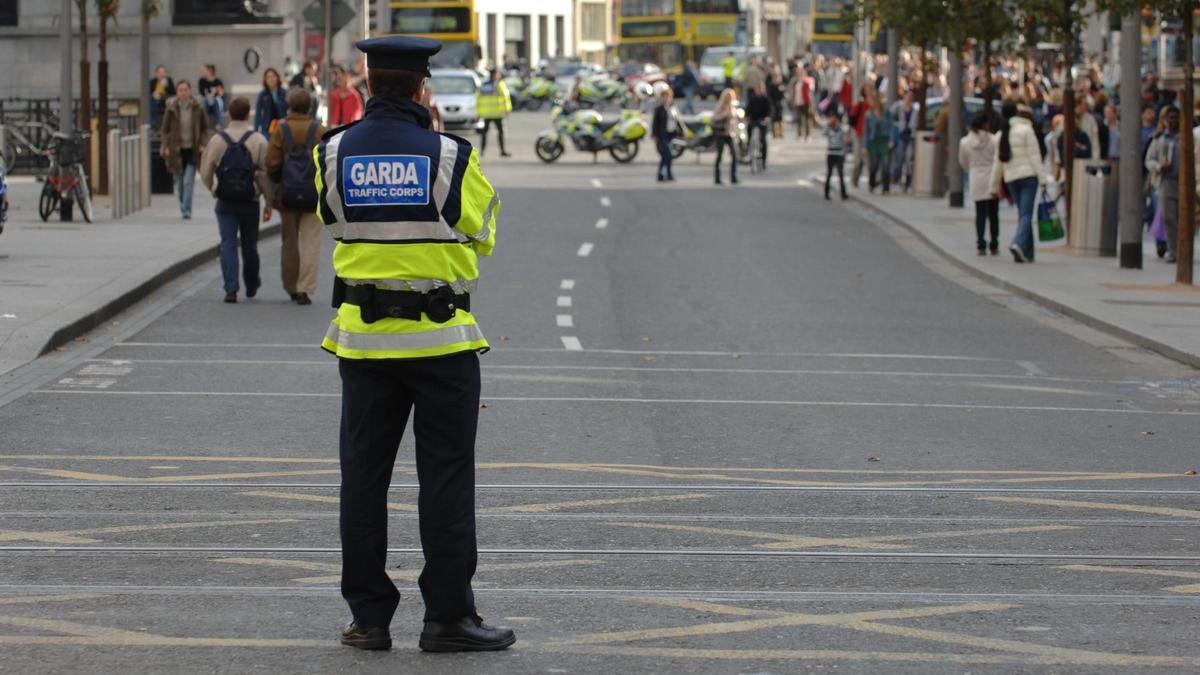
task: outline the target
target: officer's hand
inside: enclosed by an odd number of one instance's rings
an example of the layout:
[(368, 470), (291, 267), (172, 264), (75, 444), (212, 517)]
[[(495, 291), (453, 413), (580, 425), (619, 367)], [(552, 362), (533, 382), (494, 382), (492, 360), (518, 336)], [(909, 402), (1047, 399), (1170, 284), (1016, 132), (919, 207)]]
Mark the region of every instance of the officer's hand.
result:
[(267, 205), (264, 209), (263, 214), (263, 222), (266, 223), (270, 221), (272, 217), (273, 213), (271, 206)]

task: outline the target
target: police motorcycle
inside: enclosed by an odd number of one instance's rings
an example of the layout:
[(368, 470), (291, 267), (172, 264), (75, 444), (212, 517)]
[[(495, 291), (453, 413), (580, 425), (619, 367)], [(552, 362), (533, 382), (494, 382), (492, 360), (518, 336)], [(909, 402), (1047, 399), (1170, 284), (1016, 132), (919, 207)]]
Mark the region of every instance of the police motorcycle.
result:
[(639, 150), (639, 141), (648, 135), (649, 129), (641, 115), (636, 110), (622, 110), (619, 117), (607, 119), (596, 110), (584, 108), (572, 103), (557, 102), (551, 113), (554, 127), (539, 134), (535, 146), (536, 153), (543, 162), (552, 163), (558, 160), (565, 151), (568, 141), (579, 151), (592, 153), (595, 161), (600, 152), (607, 151), (618, 163), (629, 163), (635, 159)]
[[(672, 140), (671, 149), (673, 159), (678, 159), (688, 150), (698, 154), (715, 151), (717, 146), (717, 134), (712, 120), (713, 114), (710, 110), (694, 116), (681, 117), (683, 135)], [(745, 122), (745, 111), (739, 107), (736, 112), (738, 119), (735, 139), (739, 160), (745, 165), (749, 160), (749, 145), (748, 128)]]
[(514, 107), (519, 107), (533, 111), (541, 110), (544, 105), (553, 102), (558, 93), (555, 83), (550, 79), (538, 76), (534, 76), (530, 81), (521, 88), (518, 97), (514, 98)]
[(579, 102), (585, 107), (603, 109), (607, 104), (611, 103), (625, 109), (636, 108), (640, 102), (624, 83), (616, 80), (605, 78), (587, 78), (579, 81), (578, 86)]

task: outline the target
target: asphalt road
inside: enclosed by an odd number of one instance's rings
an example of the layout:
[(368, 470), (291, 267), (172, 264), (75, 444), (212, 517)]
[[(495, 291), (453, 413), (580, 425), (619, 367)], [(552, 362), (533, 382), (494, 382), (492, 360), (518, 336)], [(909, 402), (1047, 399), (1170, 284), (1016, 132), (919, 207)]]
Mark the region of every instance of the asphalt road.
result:
[(336, 447), (340, 388), (334, 361), (317, 347), (331, 314), (326, 302), (296, 308), (278, 286), (278, 242), (265, 243), (264, 291), (257, 300), (224, 306), (215, 263), (171, 285), (101, 331), (0, 381), (0, 672), (263, 672), (580, 673), (1003, 672), (1179, 672), (1200, 669), (1200, 539), (1199, 465), (1200, 381), (1196, 373), (957, 274), (893, 224), (820, 196), (810, 180), (822, 160), (819, 145), (785, 141), (768, 171), (734, 188), (712, 186), (710, 158), (680, 160), (675, 185), (656, 184), (650, 147), (631, 167), (571, 152), (553, 167), (537, 162), (531, 147), (546, 115), (521, 114), (509, 125), (515, 159), (485, 158), (484, 167), (504, 196), (498, 244), (473, 305), (495, 349), (486, 355), (479, 444), (479, 611), (519, 630), (518, 645), (502, 655), (432, 656), (417, 652), (419, 565), (411, 439), (406, 439), (394, 484), (391, 561), (403, 594), (392, 653), (364, 654), (335, 644), (346, 610), (337, 592)]

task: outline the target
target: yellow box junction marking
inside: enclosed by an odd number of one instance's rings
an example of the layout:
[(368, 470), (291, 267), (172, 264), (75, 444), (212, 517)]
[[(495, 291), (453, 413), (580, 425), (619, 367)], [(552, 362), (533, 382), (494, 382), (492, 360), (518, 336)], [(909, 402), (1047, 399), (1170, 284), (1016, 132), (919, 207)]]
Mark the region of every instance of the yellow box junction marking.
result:
[(1200, 593), (1200, 572), (1192, 572), (1151, 568), (1123, 567), (1087, 565), (1069, 565), (1058, 568), (1063, 570), (1078, 571), (1105, 572), (1189, 579), (1198, 583), (1166, 587), (1162, 590), (1177, 593), (1183, 593), (1187, 594)]
[(1170, 507), (1147, 506), (1130, 504), (1041, 498), (1015, 497), (992, 497), (976, 497), (981, 501), (986, 501), (1051, 506), (1066, 508), (1119, 511), (1192, 519), (1200, 519), (1200, 511)]
[(128, 533), (153, 531), (181, 530), (202, 528), (244, 526), (302, 522), (296, 519), (260, 519), (256, 520), (227, 520), (116, 526), (71, 530), (39, 532), (12, 530), (0, 530), (0, 542), (22, 541), (66, 545), (96, 544), (102, 541), (84, 535)]
[[(675, 467), (639, 464), (533, 462), (485, 462), (477, 465), (480, 471), (523, 469), (663, 478), (673, 480), (792, 486), (831, 487), (903, 487), (992, 485), (1103, 481), (1124, 481), (1178, 478), (1178, 473), (1152, 472), (1083, 472), (1027, 470), (914, 470), (739, 467)], [(52, 467), (48, 468), (0, 464), (0, 472), (15, 472), (81, 481), (142, 483), (152, 482), (209, 481), (298, 476), (338, 475), (337, 468), (282, 471), (241, 471), (220, 473), (162, 476), (126, 476)], [(175, 455), (58, 455), (13, 454), (0, 456), (0, 461), (91, 461), (231, 463), (262, 464), (336, 465), (338, 460), (331, 458), (239, 456), (194, 457)], [(394, 473), (415, 474), (415, 468), (409, 463), (399, 463)], [(855, 477), (859, 480), (829, 480), (820, 477)], [(907, 477), (902, 480), (887, 480), (888, 477)], [(789, 476), (813, 476), (807, 479)]]
[(759, 531), (659, 523), (619, 522), (608, 522), (608, 526), (711, 534), (768, 540), (773, 543), (756, 544), (754, 548), (775, 549), (786, 549), (830, 547), (877, 550), (899, 550), (912, 548), (905, 544), (891, 543), (947, 538), (982, 536), (1004, 534), (1048, 532), (1079, 529), (1074, 526), (1055, 525), (944, 531), (938, 532), (856, 537), (818, 537)]
[[(342, 568), (340, 564), (283, 559), (232, 557), (215, 559), (218, 563), (303, 570), (328, 573), (322, 576), (304, 577), (292, 579), (294, 583), (321, 585), (339, 584)], [(548, 569), (602, 564), (600, 560), (580, 559), (567, 559), (563, 560), (536, 561), (517, 563), (482, 563), (477, 566), (477, 572), (482, 573), (504, 571)], [(405, 570), (393, 569), (388, 571), (389, 577), (396, 581), (416, 581), (422, 573), (420, 569)]]
[[(1191, 667), (1200, 666), (1200, 657), (1133, 655), (1064, 648), (1028, 642), (901, 626), (881, 622), (978, 612), (992, 612), (1019, 608), (1015, 605), (996, 603), (970, 603), (955, 605), (829, 614), (808, 614), (767, 610), (762, 611), (716, 603), (668, 598), (645, 597), (635, 601), (724, 615), (765, 617), (759, 618), (675, 627), (595, 633), (549, 641), (546, 650), (570, 654), (592, 654), (686, 659), (941, 662), (965, 664), (1002, 664), (1006, 663), (1056, 665)], [(825, 626), (995, 651), (1001, 654), (978, 654), (828, 650), (698, 649), (690, 647), (640, 647), (621, 643), (747, 633), (792, 626)]]
[(14, 645), (85, 646), (90, 645), (99, 646), (143, 647), (152, 646), (193, 647), (253, 647), (266, 648), (311, 647), (330, 648), (334, 643), (328, 640), (196, 637), (171, 637), (146, 632), (96, 626), (69, 621), (0, 615), (0, 625), (39, 630), (57, 635), (0, 635), (0, 644)]
[[(564, 510), (602, 506), (681, 501), (707, 499), (713, 495), (693, 493), (689, 494), (583, 500), (513, 505), (478, 509), (480, 514), (531, 513), (546, 513)], [(320, 503), (339, 504), (340, 498), (335, 496), (273, 491), (246, 491), (243, 495)], [(387, 506), (390, 510), (415, 513), (419, 510), (415, 504), (388, 502)]]

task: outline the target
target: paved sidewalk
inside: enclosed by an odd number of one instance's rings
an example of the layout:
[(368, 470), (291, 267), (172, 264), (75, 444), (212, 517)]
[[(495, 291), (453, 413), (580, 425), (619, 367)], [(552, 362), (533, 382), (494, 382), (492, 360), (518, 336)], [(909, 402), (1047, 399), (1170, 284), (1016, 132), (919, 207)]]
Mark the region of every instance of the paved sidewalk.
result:
[(1144, 270), (1122, 270), (1116, 257), (1088, 257), (1072, 253), (1064, 244), (1038, 244), (1036, 264), (1015, 264), (1007, 248), (1016, 227), (1017, 211), (1014, 207), (1001, 203), (1001, 255), (980, 257), (975, 250), (974, 205), (959, 210), (948, 207), (945, 199), (873, 194), (864, 189), (852, 190), (851, 197), (905, 226), (947, 258), (977, 276), (1050, 307), (1090, 325), (1189, 365), (1200, 367), (1200, 288), (1174, 285), (1175, 267), (1156, 259), (1154, 242), (1148, 237), (1144, 245), (1145, 257)]
[[(169, 281), (203, 263), (215, 259), (218, 236), (211, 195), (197, 181), (192, 220), (182, 221), (174, 195), (154, 195), (151, 207), (122, 220), (112, 221), (108, 198), (96, 197), (94, 223), (88, 225), (76, 211), (74, 223), (59, 222), (57, 214), (44, 224), (36, 213), (41, 184), (28, 177), (9, 177), (10, 218), (0, 239), (0, 374), (6, 373), (92, 330)], [(278, 225), (263, 228), (262, 237), (278, 232)]]

